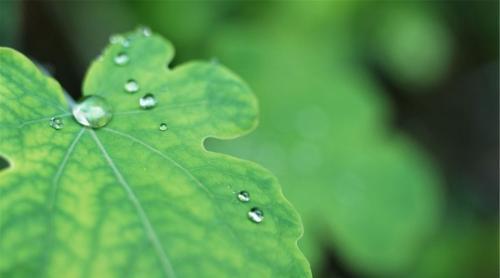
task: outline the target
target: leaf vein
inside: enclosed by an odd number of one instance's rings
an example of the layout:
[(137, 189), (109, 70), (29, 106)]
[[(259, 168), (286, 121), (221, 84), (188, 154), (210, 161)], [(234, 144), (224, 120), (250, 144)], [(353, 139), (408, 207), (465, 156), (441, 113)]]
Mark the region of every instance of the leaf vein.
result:
[[(212, 191), (211, 191), (196, 177), (186, 168), (173, 159), (169, 156), (163, 153), (157, 149), (137, 138), (128, 134), (107, 127), (102, 129), (102, 130), (113, 133), (120, 136), (127, 138), (135, 142), (140, 144), (148, 149), (153, 152), (159, 155), (163, 158), (172, 163), (190, 177), (194, 181), (196, 182), (197, 186), (204, 190), (211, 198), (216, 199)], [(223, 223), (226, 227), (230, 234), (233, 239), (239, 244), (243, 242), (239, 236), (234, 232), (233, 227), (224, 221)], [(214, 202), (219, 213), (223, 213), (218, 203)], [(248, 249), (243, 247), (244, 252), (248, 254)]]
[(149, 238), (158, 255), (165, 274), (169, 277), (175, 278), (176, 276), (173, 268), (170, 261), (167, 256), (151, 223), (142, 206), (137, 197), (113, 161), (113, 160), (109, 155), (101, 141), (99, 139), (95, 131), (91, 130), (91, 134), (99, 148), (115, 175), (119, 182), (127, 193), (130, 200), (134, 206), (137, 212)]
[(49, 208), (52, 210), (55, 200), (57, 192), (59, 188), (58, 184), (65, 167), (66, 167), (68, 161), (76, 146), (76, 145), (83, 134), (85, 130), (85, 128), (81, 128), (80, 132), (77, 135), (69, 147), (60, 165), (59, 166), (53, 179), (51, 194), (49, 201)]

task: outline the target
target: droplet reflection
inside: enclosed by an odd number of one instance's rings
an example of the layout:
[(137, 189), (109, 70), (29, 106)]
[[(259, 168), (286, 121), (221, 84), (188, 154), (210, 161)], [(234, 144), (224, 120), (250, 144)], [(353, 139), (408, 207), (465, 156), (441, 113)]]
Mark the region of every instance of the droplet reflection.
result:
[(264, 218), (264, 214), (263, 211), (258, 208), (254, 207), (248, 213), (248, 217), (252, 222), (256, 223), (260, 223), (262, 222)]

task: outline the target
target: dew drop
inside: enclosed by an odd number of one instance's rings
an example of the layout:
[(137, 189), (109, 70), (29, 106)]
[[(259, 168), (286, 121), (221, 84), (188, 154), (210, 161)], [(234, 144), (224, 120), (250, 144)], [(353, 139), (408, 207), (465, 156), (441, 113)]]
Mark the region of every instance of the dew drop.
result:
[(161, 123), (159, 127), (159, 130), (161, 131), (165, 131), (169, 128), (168, 127), (166, 123)]
[(147, 94), (140, 98), (139, 103), (140, 107), (144, 109), (150, 109), (156, 106), (157, 102), (156, 99), (153, 94), (147, 93), (149, 94)]
[(264, 214), (263, 211), (258, 208), (254, 207), (248, 213), (248, 217), (252, 222), (256, 223), (260, 223), (262, 222), (264, 218)]
[(242, 202), (249, 202), (250, 200), (250, 196), (249, 192), (245, 191), (240, 191), (237, 195), (238, 200)]
[(128, 48), (130, 45), (130, 40), (126, 38), (125, 38), (121, 41), (121, 45), (126, 48)]
[(118, 34), (115, 34), (109, 37), (109, 42), (112, 44), (117, 44), (124, 40), (124, 37), (123, 36)]
[(145, 37), (150, 37), (152, 34), (152, 32), (150, 28), (145, 26), (143, 26), (138, 28), (139, 33), (143, 35)]
[(52, 117), (49, 122), (50, 126), (55, 129), (58, 130), (62, 129), (64, 126), (64, 124), (62, 118), (58, 117)]
[(95, 128), (99, 128), (104, 126), (109, 123), (112, 118), (112, 108), (110, 104), (103, 98), (99, 96), (88, 96), (84, 98), (76, 104), (73, 108), (73, 115), (77, 122), (84, 126)]
[(138, 91), (139, 89), (139, 85), (137, 81), (133, 79), (129, 79), (125, 84), (124, 87), (125, 91), (129, 93), (134, 93)]
[(122, 52), (119, 52), (114, 58), (114, 63), (121, 66), (127, 64), (129, 61), (129, 57), (126, 53)]
[(109, 41), (112, 44), (119, 44), (126, 48), (129, 47), (130, 43), (130, 42), (128, 39), (121, 35), (117, 34), (110, 36)]

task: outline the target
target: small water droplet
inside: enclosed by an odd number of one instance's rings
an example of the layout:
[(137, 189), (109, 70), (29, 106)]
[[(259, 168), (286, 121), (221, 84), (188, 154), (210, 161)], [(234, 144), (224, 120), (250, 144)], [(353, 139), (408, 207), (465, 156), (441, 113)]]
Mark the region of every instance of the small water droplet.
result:
[(238, 200), (242, 202), (249, 202), (250, 200), (250, 196), (249, 192), (245, 191), (240, 191), (237, 195)]
[(156, 106), (157, 102), (156, 99), (153, 94), (147, 93), (149, 94), (147, 94), (140, 98), (139, 103), (140, 107), (144, 109), (150, 109)]
[(122, 52), (119, 52), (114, 58), (114, 63), (117, 65), (124, 65), (128, 63), (129, 61), (129, 57), (126, 53)]
[(168, 127), (166, 123), (161, 123), (159, 127), (159, 130), (161, 131), (165, 131), (169, 128)]
[(125, 91), (129, 93), (134, 93), (138, 91), (139, 89), (139, 85), (137, 81), (133, 79), (129, 79), (125, 84), (124, 87)]
[(130, 42), (128, 39), (121, 35), (117, 34), (110, 36), (109, 41), (112, 44), (119, 44), (126, 48), (129, 47), (130, 43)]
[(99, 96), (87, 96), (77, 103), (73, 108), (73, 115), (77, 122), (84, 126), (95, 128), (99, 128), (104, 126), (111, 121), (112, 117), (112, 108), (110, 104), (103, 98)]
[(258, 208), (254, 207), (248, 213), (248, 218), (252, 221), (256, 223), (260, 223), (262, 222), (264, 218), (264, 214), (263, 211)]
[(116, 44), (121, 42), (124, 38), (123, 36), (118, 34), (114, 34), (109, 37), (109, 42), (112, 44)]
[(128, 48), (130, 45), (130, 40), (126, 38), (124, 38), (121, 43), (122, 46), (126, 48)]
[(150, 28), (145, 26), (143, 26), (138, 28), (139, 33), (143, 35), (145, 37), (150, 37), (152, 34), (152, 32)]
[(58, 117), (52, 117), (49, 122), (51, 127), (57, 130), (63, 129), (64, 125), (62, 118)]

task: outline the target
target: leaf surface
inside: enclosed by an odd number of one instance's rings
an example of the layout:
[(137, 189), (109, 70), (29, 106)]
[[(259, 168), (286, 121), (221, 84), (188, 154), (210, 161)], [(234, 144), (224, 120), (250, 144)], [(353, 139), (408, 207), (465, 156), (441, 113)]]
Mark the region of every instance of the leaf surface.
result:
[[(284, 191), (299, 211), (304, 221), (305, 237), (299, 242), (316, 273), (320, 274), (327, 266), (321, 264), (329, 263), (326, 249), (333, 250), (343, 266), (362, 276), (403, 276), (418, 260), (422, 248), (436, 230), (442, 207), (440, 178), (430, 158), (409, 137), (392, 130), (390, 125), (391, 107), (383, 91), (369, 71), (355, 60), (359, 56), (349, 40), (350, 32), (334, 22), (332, 12), (343, 12), (331, 3), (323, 2), (312, 5), (301, 3), (281, 6), (269, 11), (269, 18), (239, 26), (221, 26), (213, 37), (211, 52), (217, 54), (220, 60), (236, 69), (254, 86), (262, 107), (262, 125), (250, 136), (228, 142), (210, 140), (209, 149), (227, 152), (259, 162), (270, 168), (284, 183)], [(318, 24), (324, 21), (330, 24)]]
[[(103, 96), (113, 107), (113, 117), (107, 126), (97, 129), (83, 127), (74, 120), (64, 98), (63, 91), (56, 81), (44, 75), (25, 57), (13, 50), (0, 48), (0, 155), (9, 162), (9, 167), (0, 172), (0, 276), (95, 277), (310, 277), (309, 265), (295, 244), (303, 231), (298, 215), (282, 194), (277, 180), (266, 170), (252, 163), (205, 150), (202, 144), (207, 137), (234, 138), (252, 130), (257, 123), (257, 102), (249, 87), (238, 77), (217, 63), (190, 62), (169, 70), (167, 66), (174, 54), (172, 44), (160, 37), (139, 32), (125, 34), (129, 46), (121, 42), (110, 45), (91, 66), (84, 81), (83, 94)], [(146, 110), (139, 108), (139, 99), (147, 93), (153, 94), (157, 101), (156, 107)], [(264, 220), (258, 224), (249, 220), (247, 214), (254, 206), (264, 211)], [(58, 130), (49, 127), (49, 119), (56, 115), (63, 119), (64, 127)], [(123, 86), (132, 78), (140, 85), (136, 93), (127, 93)], [(238, 201), (236, 194), (242, 190), (249, 191), (251, 198), (249, 202)], [(114, 58), (120, 54), (127, 54), (129, 59), (125, 65), (115, 65)], [(164, 122), (169, 128), (161, 132), (159, 127)]]

